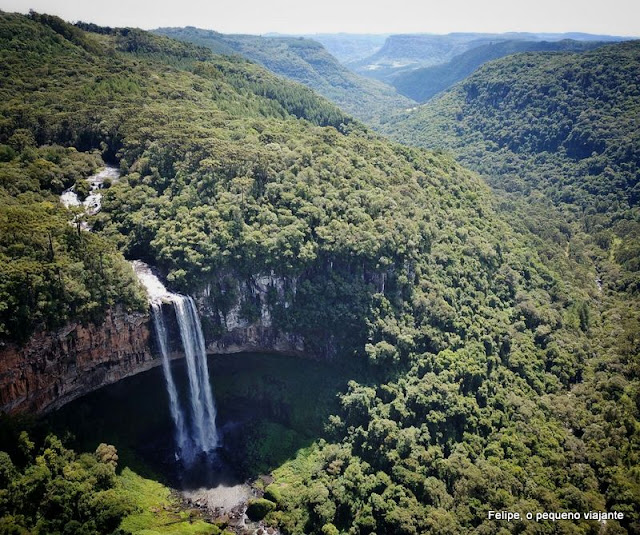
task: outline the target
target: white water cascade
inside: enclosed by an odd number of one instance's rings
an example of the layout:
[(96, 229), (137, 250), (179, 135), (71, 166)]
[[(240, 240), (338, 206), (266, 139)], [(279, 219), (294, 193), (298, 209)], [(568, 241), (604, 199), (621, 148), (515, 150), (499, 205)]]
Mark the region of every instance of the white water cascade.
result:
[[(211, 451), (218, 447), (218, 436), (215, 422), (216, 410), (210, 383), (203, 333), (195, 304), (191, 297), (169, 292), (146, 264), (140, 261), (133, 261), (133, 269), (147, 290), (158, 344), (162, 358), (162, 363), (169, 400), (171, 414), (175, 428), (175, 435), (178, 457), (189, 465), (199, 453)], [(174, 309), (186, 360), (189, 386), (189, 400), (190, 422), (185, 419), (185, 411), (182, 407), (169, 362), (169, 344), (162, 303), (171, 303)]]
[(190, 458), (192, 449), (190, 446), (184, 417), (179, 402), (177, 390), (170, 366), (168, 346), (168, 340), (162, 307), (161, 303), (151, 302), (151, 311), (158, 343), (162, 358), (162, 364), (170, 405), (170, 411), (175, 427), (175, 432), (176, 444), (178, 451), (177, 455)]
[(195, 304), (192, 298), (187, 296), (175, 295), (174, 306), (184, 348), (191, 394), (190, 398), (193, 430), (194, 434), (193, 438), (197, 451), (210, 451), (218, 447), (218, 438), (215, 423), (216, 411), (210, 386), (204, 339)]

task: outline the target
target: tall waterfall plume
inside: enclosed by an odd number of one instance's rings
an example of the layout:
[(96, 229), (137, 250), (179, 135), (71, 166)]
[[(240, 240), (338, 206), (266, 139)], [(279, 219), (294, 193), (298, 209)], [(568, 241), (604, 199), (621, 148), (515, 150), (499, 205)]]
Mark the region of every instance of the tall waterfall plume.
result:
[(170, 366), (167, 334), (162, 305), (156, 302), (151, 302), (151, 311), (158, 345), (162, 358), (162, 364), (169, 401), (170, 411), (175, 428), (175, 436), (178, 455), (185, 457), (191, 458), (192, 450), (187, 432), (184, 416), (179, 402), (178, 393)]
[(193, 298), (176, 294), (174, 301), (174, 306), (185, 353), (191, 395), (190, 398), (195, 447), (201, 451), (209, 451), (218, 447), (218, 438), (215, 423), (216, 411), (210, 386), (204, 339), (201, 326)]
[[(194, 460), (199, 453), (212, 451), (219, 446), (219, 440), (216, 425), (216, 409), (210, 383), (205, 344), (200, 321), (194, 301), (191, 297), (169, 292), (146, 264), (140, 261), (133, 261), (133, 267), (139, 279), (147, 290), (157, 343), (162, 357), (162, 364), (169, 401), (170, 410), (175, 429), (175, 438), (178, 457), (188, 464)], [(162, 303), (172, 304), (180, 333), (180, 337), (185, 356), (189, 386), (188, 410), (183, 408), (171, 369), (169, 358), (169, 342)], [(188, 412), (190, 416), (189, 422), (185, 416)]]

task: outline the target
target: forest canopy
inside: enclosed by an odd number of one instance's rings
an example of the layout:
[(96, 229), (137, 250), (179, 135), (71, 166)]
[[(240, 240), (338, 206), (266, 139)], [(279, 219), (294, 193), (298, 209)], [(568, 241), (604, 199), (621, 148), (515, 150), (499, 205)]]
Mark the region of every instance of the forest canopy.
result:
[[(76, 315), (87, 318), (118, 303), (140, 308), (140, 294), (124, 259), (142, 259), (159, 268), (171, 287), (190, 294), (212, 287), (200, 306), (228, 312), (232, 282), (269, 274), (284, 280), (284, 298), (271, 301), (275, 328), (300, 334), (316, 355), (363, 363), (375, 379), (350, 383), (319, 439), (276, 470), (256, 513), (289, 534), (558, 533), (596, 533), (601, 526), (594, 521), (499, 525), (487, 518), (488, 510), (618, 510), (625, 520), (607, 523), (611, 533), (640, 532), (640, 493), (636, 313), (625, 311), (624, 321), (605, 317), (593, 269), (582, 254), (510, 222), (481, 178), (446, 154), (400, 145), (382, 138), (310, 90), (276, 76), (250, 62), (138, 30), (72, 26), (53, 16), (0, 15), (1, 120), (0, 127), (1, 322), (5, 339), (20, 340), (41, 324), (51, 327)], [(581, 166), (621, 150), (613, 180), (588, 190), (589, 173), (567, 179), (567, 187), (598, 213), (600, 197), (625, 211), (635, 205), (632, 183), (636, 160), (634, 138), (622, 140), (622, 123), (605, 121), (607, 106), (598, 107), (588, 136), (571, 125), (554, 135), (500, 124), (500, 118), (461, 113), (516, 156), (554, 147), (551, 158)], [(81, 231), (55, 197), (106, 162), (120, 166), (122, 178), (104, 192), (102, 212), (87, 219), (94, 232)], [(463, 106), (498, 104), (521, 89), (516, 83), (490, 87), (469, 81), (442, 98), (451, 103), (461, 90), (472, 96)], [(609, 53), (634, 73), (637, 44), (624, 44), (591, 53), (576, 75), (610, 89), (592, 55)], [(78, 484), (88, 484), (100, 461), (75, 456), (50, 441), (82, 473)], [(546, 75), (548, 94), (561, 88), (555, 63)], [(551, 55), (567, 72), (575, 67), (575, 56)], [(576, 124), (588, 122), (593, 105), (586, 105), (575, 115)], [(103, 534), (121, 512), (115, 495), (112, 513)], [(241, 312), (250, 321), (257, 312), (248, 301)], [(482, 162), (493, 145), (481, 139)], [(2, 499), (21, 496), (11, 485)], [(49, 478), (37, 456), (33, 465)], [(14, 460), (2, 459), (12, 475)], [(18, 312), (25, 321), (10, 323)]]

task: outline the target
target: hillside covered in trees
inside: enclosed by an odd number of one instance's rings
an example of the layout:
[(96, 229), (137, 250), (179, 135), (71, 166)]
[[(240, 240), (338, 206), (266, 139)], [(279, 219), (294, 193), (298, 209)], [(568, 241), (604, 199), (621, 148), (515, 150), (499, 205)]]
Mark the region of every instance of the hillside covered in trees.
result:
[[(267, 273), (283, 279), (287, 306), (274, 302), (274, 324), (283, 331), (298, 333), (333, 360), (355, 362), (367, 368), (369, 380), (351, 381), (314, 442), (274, 469), (262, 503), (266, 522), (289, 534), (597, 533), (601, 525), (595, 520), (500, 523), (488, 518), (488, 510), (551, 511), (617, 510), (625, 519), (607, 523), (609, 533), (639, 533), (640, 495), (637, 359), (637, 332), (626, 311), (618, 323), (620, 336), (607, 331), (617, 318), (602, 318), (595, 271), (581, 250), (564, 251), (564, 241), (543, 246), (533, 229), (513, 226), (497, 208), (490, 190), (479, 177), (445, 154), (396, 144), (379, 137), (306, 87), (286, 81), (243, 59), (138, 30), (69, 25), (56, 17), (34, 14), (0, 16), (0, 48), (2, 52), (1, 193), (3, 322), (20, 308), (34, 327), (48, 310), (67, 303), (69, 289), (91, 277), (103, 277), (94, 286), (111, 289), (108, 298), (87, 296), (107, 307), (116, 302), (138, 305), (136, 284), (116, 275), (124, 258), (140, 258), (159, 268), (173, 288), (189, 294), (211, 285), (211, 301), (224, 310), (224, 283)], [(0, 526), (15, 533), (33, 531), (43, 516), (20, 513), (24, 495), (40, 501), (61, 487), (75, 489), (102, 479), (101, 494), (82, 511), (73, 510), (74, 490), (53, 503), (82, 524), (91, 511), (106, 508), (102, 524), (86, 525), (86, 533), (110, 533), (114, 521), (129, 514), (121, 497), (136, 495), (125, 471), (115, 483), (100, 454), (77, 457), (49, 438), (40, 457), (31, 452), (27, 460), (4, 455), (0, 494)], [(72, 219), (53, 196), (97, 167), (103, 160), (118, 165), (123, 177), (104, 192), (102, 212), (89, 218), (92, 235), (71, 226)], [(23, 262), (47, 270), (38, 280), (50, 304), (16, 295), (22, 288), (5, 273), (21, 275)], [(633, 138), (619, 148), (625, 156), (613, 171), (628, 181), (635, 148)], [(20, 218), (37, 208), (37, 226), (18, 232)], [(635, 45), (621, 45), (629, 63), (632, 70)], [(523, 147), (535, 147), (539, 138), (523, 133)], [(241, 315), (249, 320), (258, 312), (248, 302)], [(19, 481), (42, 482), (33, 495)], [(567, 151), (581, 147), (582, 141), (566, 138)], [(70, 275), (57, 278), (56, 262)], [(9, 327), (5, 335), (15, 339), (19, 333)], [(147, 487), (136, 487), (139, 500)]]
[(638, 122), (640, 99), (637, 82), (640, 71), (640, 45), (637, 41), (606, 46), (586, 53), (525, 53), (491, 62), (451, 89), (410, 113), (401, 114), (386, 125), (386, 131), (393, 137), (407, 143), (450, 152), (481, 175), (494, 189), (497, 205), (514, 227), (532, 232), (537, 236), (536, 248), (552, 267), (570, 256), (594, 268), (599, 292), (593, 311), (599, 314), (600, 327), (591, 331), (598, 373), (586, 375), (578, 391), (596, 393), (601, 387), (605, 376), (615, 370), (622, 375), (628, 392), (637, 392), (640, 316), (638, 264), (640, 242), (638, 210), (638, 175), (639, 153)]
[(427, 101), (435, 95), (467, 77), (486, 62), (506, 56), (527, 51), (584, 51), (602, 46), (605, 42), (595, 41), (576, 41), (567, 39), (558, 41), (542, 41), (508, 40), (493, 42), (475, 47), (456, 56), (447, 62), (440, 64), (399, 73), (390, 79), (390, 83), (402, 94), (418, 102), (423, 103)]
[(452, 151), (465, 163), (482, 174), (491, 185), (500, 190), (531, 196), (541, 193), (572, 221), (577, 221), (608, 254), (633, 273), (638, 271), (638, 171), (640, 164), (640, 131), (638, 127), (640, 92), (637, 83), (640, 73), (640, 42), (635, 41), (603, 47), (586, 53), (529, 53), (512, 56), (491, 63), (438, 98), (389, 122), (386, 129), (392, 136), (407, 143)]
[(247, 35), (228, 35), (209, 30), (188, 27), (186, 28), (159, 28), (155, 33), (210, 48), (216, 54), (238, 54), (263, 66), (275, 73), (307, 86), (330, 100), (346, 112), (367, 123), (375, 124), (382, 113), (407, 108), (413, 105), (413, 101), (398, 94), (392, 87), (356, 74), (344, 67), (315, 40), (301, 37), (270, 37)]

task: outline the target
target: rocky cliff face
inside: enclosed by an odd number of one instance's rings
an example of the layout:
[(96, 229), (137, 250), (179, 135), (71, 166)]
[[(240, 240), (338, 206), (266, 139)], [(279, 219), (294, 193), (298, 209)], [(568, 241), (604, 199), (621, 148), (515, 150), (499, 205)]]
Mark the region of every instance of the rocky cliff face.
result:
[(33, 412), (37, 413), (56, 408), (103, 385), (113, 383), (123, 378), (151, 368), (160, 362), (151, 352), (149, 318), (146, 314), (129, 314), (117, 309), (110, 311), (102, 325), (91, 325), (71, 324), (56, 332), (37, 332), (24, 347), (11, 344), (0, 347), (0, 407), (2, 411), (11, 413), (24, 412)]
[(318, 357), (306, 346), (302, 336), (282, 331), (274, 325), (271, 305), (276, 302), (281, 305), (289, 306), (286, 295), (287, 287), (295, 294), (296, 280), (288, 280), (272, 275), (259, 275), (243, 281), (234, 280), (229, 284), (222, 284), (222, 292), (232, 296), (231, 305), (225, 308), (220, 306), (219, 300), (211, 296), (211, 286), (203, 290), (197, 298), (202, 317), (207, 350), (211, 354), (246, 352), (271, 352), (310, 357)]
[[(111, 310), (102, 325), (71, 324), (56, 332), (37, 332), (24, 347), (11, 344), (0, 346), (0, 411), (11, 413), (26, 412), (39, 413), (58, 408), (68, 402), (100, 387), (147, 370), (162, 363), (155, 346), (151, 323), (147, 314), (128, 314), (119, 309)], [(208, 353), (268, 352), (312, 357), (317, 356), (306, 350), (304, 340), (298, 335), (283, 332), (274, 327), (269, 302), (271, 298), (283, 304), (285, 300), (284, 285), (292, 283), (272, 276), (258, 276), (244, 282), (234, 281), (224, 289), (230, 293), (226, 309), (221, 308), (218, 299), (212, 298), (210, 288), (202, 291), (196, 296), (206, 339)], [(177, 323), (171, 321), (172, 315), (167, 311), (171, 358), (181, 358), (182, 351)], [(248, 303), (252, 305), (253, 315), (248, 317), (242, 313)]]

